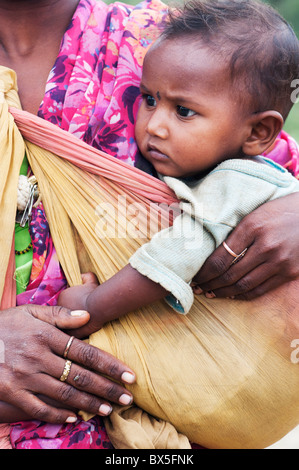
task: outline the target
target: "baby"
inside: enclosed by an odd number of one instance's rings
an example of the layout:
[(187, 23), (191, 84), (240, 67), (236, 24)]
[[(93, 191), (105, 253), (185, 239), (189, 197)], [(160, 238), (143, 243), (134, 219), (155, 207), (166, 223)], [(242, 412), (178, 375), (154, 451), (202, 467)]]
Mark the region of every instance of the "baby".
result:
[[(292, 29), (278, 13), (267, 5), (254, 0), (242, 1), (231, 0), (202, 2), (196, 0), (186, 4), (182, 9), (170, 12), (168, 21), (160, 37), (146, 54), (140, 88), (142, 99), (136, 124), (136, 140), (142, 156), (152, 164), (158, 175), (173, 190), (180, 201), (181, 215), (175, 218), (173, 226), (158, 233), (132, 256), (127, 266), (101, 285), (89, 274), (83, 275), (83, 285), (67, 289), (60, 294), (59, 303), (69, 308), (87, 310), (90, 314), (90, 323), (81, 331), (83, 336), (98, 330), (105, 323), (163, 297), (176, 312), (187, 314), (194, 300), (191, 281), (209, 255), (223, 242), (243, 217), (265, 202), (299, 190), (299, 182), (283, 168), (261, 156), (275, 141), (293, 104), (291, 100), (291, 82), (299, 76), (299, 43)], [(242, 262), (242, 256), (250, 256), (250, 248), (239, 255), (225, 244), (225, 248), (232, 254), (232, 262)]]

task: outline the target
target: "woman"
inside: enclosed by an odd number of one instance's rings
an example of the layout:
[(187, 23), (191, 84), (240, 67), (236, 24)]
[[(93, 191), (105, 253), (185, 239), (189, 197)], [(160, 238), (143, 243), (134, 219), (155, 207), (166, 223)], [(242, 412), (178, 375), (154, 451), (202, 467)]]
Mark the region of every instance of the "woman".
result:
[[(0, 64), (16, 71), (22, 108), (40, 116), (71, 132), (88, 143), (132, 164), (136, 163), (136, 145), (134, 141), (134, 118), (138, 104), (137, 99), (141, 67), (145, 51), (158, 32), (157, 25), (166, 13), (164, 5), (154, 0), (134, 8), (123, 5), (109, 7), (94, 0), (0, 0)], [(28, 427), (15, 425), (11, 427), (11, 440), (14, 447), (21, 447), (25, 438), (28, 446), (44, 446), (42, 438), (51, 436), (53, 448), (72, 447), (110, 447), (105, 431), (99, 419), (86, 424), (79, 420), (74, 423), (75, 413), (64, 408), (84, 408), (92, 413), (109, 414), (109, 401), (125, 404), (133, 398), (119, 386), (111, 387), (101, 378), (95, 382), (94, 376), (89, 370), (83, 371), (84, 366), (119, 379), (125, 371), (125, 381), (133, 380), (132, 371), (102, 352), (97, 352), (75, 339), (69, 348), (69, 356), (78, 366), (90, 385), (85, 387), (74, 382), (69, 386), (58, 381), (63, 369), (63, 356), (69, 337), (60, 329), (73, 328), (88, 320), (86, 313), (76, 317), (54, 307), (58, 293), (65, 284), (63, 273), (59, 270), (43, 209), (40, 205), (33, 213), (29, 229), (33, 244), (33, 265), (26, 289), (20, 287), (16, 303), (20, 306), (2, 311), (1, 338), (5, 346), (5, 361), (0, 388), (1, 406), (0, 418), (4, 423), (33, 418), (50, 423), (65, 423), (50, 427), (41, 423), (28, 421)], [(250, 216), (236, 230), (227, 241), (237, 254), (250, 245), (242, 271), (237, 265), (226, 274), (232, 256), (220, 248), (206, 264), (196, 281), (204, 291), (213, 289), (217, 296), (243, 295), (250, 297), (298, 276), (297, 260), (293, 257), (289, 260), (287, 254), (295, 251), (297, 237), (296, 210), (290, 212), (290, 207), (295, 207), (297, 195), (292, 196), (266, 205)], [(284, 233), (290, 233), (288, 248)], [(55, 268), (55, 279), (51, 275), (54, 262)], [(281, 233), (281, 224), (289, 228)], [(271, 240), (279, 240), (274, 249)], [(18, 246), (19, 253), (27, 246)], [(47, 304), (39, 307), (27, 304)], [(14, 347), (22, 344), (21, 351)], [(287, 267), (281, 275), (281, 267)]]

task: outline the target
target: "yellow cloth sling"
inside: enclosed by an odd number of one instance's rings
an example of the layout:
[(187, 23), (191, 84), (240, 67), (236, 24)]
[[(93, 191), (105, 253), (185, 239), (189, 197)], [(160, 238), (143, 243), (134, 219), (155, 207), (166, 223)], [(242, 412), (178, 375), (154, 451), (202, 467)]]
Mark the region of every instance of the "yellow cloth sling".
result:
[[(90, 343), (111, 353), (129, 365), (137, 373), (137, 383), (130, 387), (136, 404), (128, 409), (117, 408), (106, 421), (108, 433), (117, 448), (159, 448), (188, 448), (185, 437), (208, 448), (263, 448), (278, 440), (299, 423), (299, 371), (294, 356), (293, 342), (299, 335), (298, 282), (293, 282), (259, 299), (249, 302), (197, 297), (191, 312), (186, 316), (177, 315), (162, 301), (112, 322), (90, 337)], [(30, 117), (12, 109), (17, 125), (8, 110), (8, 105), (17, 107), (14, 73), (0, 67), (0, 83), (5, 85), (5, 101), (1, 100), (0, 129), (1, 155), (0, 208), (2, 221), (1, 242), (1, 266), (7, 268), (13, 235), (17, 181), (25, 144), (29, 162), (38, 181), (56, 249), (70, 286), (81, 282), (80, 271), (93, 270), (102, 282), (127, 263), (129, 256), (148, 238), (107, 236), (108, 220), (104, 225), (98, 208), (117, 207), (119, 196), (126, 196), (128, 205), (139, 202), (148, 209), (138, 220), (140, 230), (147, 236), (147, 217), (155, 217), (149, 199), (134, 193), (134, 186), (139, 187), (139, 172), (132, 167), (128, 171), (129, 176), (125, 184), (115, 182), (109, 177), (97, 176), (67, 161), (72, 154), (83, 152), (85, 144), (71, 137), (61, 158), (29, 141), (28, 127), (33, 127)], [(128, 215), (128, 221), (119, 216), (115, 222), (111, 211), (110, 229), (116, 225), (125, 232), (132, 215)], [(41, 136), (56, 127), (41, 121), (33, 131), (38, 143), (39, 127)], [(125, 171), (125, 167), (107, 157), (108, 165), (114, 165), (115, 181)], [(49, 143), (54, 149), (57, 141), (62, 142), (63, 131), (54, 129), (53, 142)], [(91, 159), (98, 155), (100, 161), (103, 155), (90, 148)], [(0, 285), (2, 294), (5, 278), (2, 270)], [(154, 429), (158, 430), (154, 439), (147, 438)], [(148, 189), (153, 184), (152, 179), (148, 177)], [(162, 439), (156, 437), (167, 429)], [(25, 138), (24, 143), (16, 126)], [(173, 429), (179, 432), (174, 438)], [(47, 134), (47, 142), (53, 139)]]

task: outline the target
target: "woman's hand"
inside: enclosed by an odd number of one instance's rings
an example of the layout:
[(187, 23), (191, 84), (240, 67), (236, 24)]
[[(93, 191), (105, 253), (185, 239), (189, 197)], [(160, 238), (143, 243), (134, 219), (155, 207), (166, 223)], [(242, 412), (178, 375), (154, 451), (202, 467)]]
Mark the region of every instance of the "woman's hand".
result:
[(198, 294), (201, 289), (209, 297), (233, 297), (237, 299), (249, 300), (257, 297), (289, 281), (296, 279), (299, 275), (299, 193), (295, 193), (266, 203), (244, 218), (226, 240), (227, 245), (237, 254), (248, 248), (244, 257), (237, 263), (230, 267), (233, 257), (221, 244), (206, 261), (200, 271), (193, 280), (200, 289), (195, 290)]
[[(70, 372), (66, 381), (62, 382), (60, 378), (65, 366), (64, 352), (71, 336), (60, 330), (70, 328), (79, 328), (89, 321), (89, 316), (87, 312), (73, 312), (61, 307), (52, 307), (32, 305), (28, 305), (1, 311), (0, 336), (2, 348), (0, 368), (0, 422), (9, 421), (8, 411), (12, 409), (15, 421), (15, 410), (20, 409), (20, 416), (26, 415), (30, 418), (42, 421), (58, 423), (71, 422), (76, 420), (74, 409), (80, 409), (95, 414), (106, 415), (111, 412), (110, 402), (127, 405), (132, 401), (132, 394), (125, 389), (119, 382), (132, 383), (136, 380), (133, 371), (120, 361), (108, 354), (78, 339), (74, 338), (68, 351), (67, 358), (72, 362)], [(45, 396), (52, 402), (59, 403), (58, 407), (46, 403), (40, 396)]]

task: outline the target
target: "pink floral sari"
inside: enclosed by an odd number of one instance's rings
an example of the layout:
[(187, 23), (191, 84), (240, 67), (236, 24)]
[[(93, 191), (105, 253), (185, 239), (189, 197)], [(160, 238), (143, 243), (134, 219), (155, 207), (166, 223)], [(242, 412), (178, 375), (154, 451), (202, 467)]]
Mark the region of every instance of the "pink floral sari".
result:
[[(106, 152), (134, 166), (138, 154), (134, 137), (134, 123), (138, 105), (139, 85), (143, 57), (148, 47), (159, 32), (157, 27), (166, 13), (165, 6), (157, 0), (148, 0), (135, 7), (118, 3), (108, 6), (100, 1), (92, 0), (81, 0), (70, 24), (64, 35), (58, 57), (49, 75), (44, 99), (39, 110), (39, 116), (72, 133), (89, 144)], [(6, 447), (10, 447), (7, 437), (7, 429), (10, 430), (11, 447), (16, 448), (45, 448), (49, 449), (76, 448), (99, 448), (106, 449), (112, 447), (101, 419), (97, 417), (87, 422), (78, 419), (75, 424), (55, 425), (33, 421), (15, 423), (8, 428), (3, 425), (1, 429), (5, 438), (2, 442)], [(66, 285), (49, 232), (49, 228), (42, 205), (33, 211), (29, 229), (33, 243), (33, 267), (27, 291), (17, 296), (17, 305), (28, 303), (54, 305), (59, 293)], [(273, 150), (267, 156), (284, 165), (297, 177), (299, 171), (298, 146), (286, 133), (282, 132)]]

